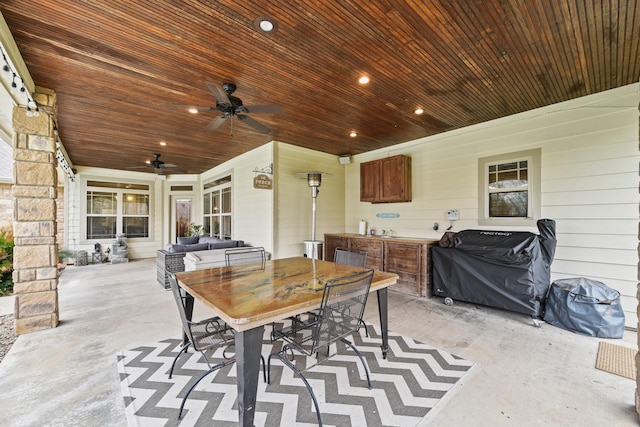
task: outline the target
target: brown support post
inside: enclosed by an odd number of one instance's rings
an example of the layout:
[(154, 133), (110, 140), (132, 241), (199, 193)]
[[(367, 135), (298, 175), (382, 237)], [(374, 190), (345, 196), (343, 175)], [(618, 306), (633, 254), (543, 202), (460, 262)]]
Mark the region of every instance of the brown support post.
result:
[(58, 284), (56, 230), (56, 186), (57, 182), (56, 159), (56, 139), (54, 133), (53, 119), (56, 111), (56, 96), (53, 91), (37, 87), (33, 97), (39, 106), (39, 113), (35, 115), (29, 114), (25, 107), (18, 106), (13, 109), (14, 183), (12, 188), (14, 207), (14, 270), (13, 274), (15, 301), (15, 330), (18, 335), (35, 331), (57, 327), (59, 317), (57, 285)]

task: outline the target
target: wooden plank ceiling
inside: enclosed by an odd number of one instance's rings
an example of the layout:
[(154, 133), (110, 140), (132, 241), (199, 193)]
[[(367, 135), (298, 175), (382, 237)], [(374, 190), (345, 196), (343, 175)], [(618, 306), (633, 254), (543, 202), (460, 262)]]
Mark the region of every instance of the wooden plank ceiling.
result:
[[(0, 8), (36, 84), (54, 90), (58, 96), (58, 125), (60, 137), (74, 165), (119, 169), (143, 165), (157, 151), (165, 162), (175, 164), (191, 173), (199, 173), (273, 139), (333, 154), (357, 154), (637, 82), (640, 76), (640, 7), (637, 0), (488, 1), (466, 0), (345, 0), (337, 1), (297, 0), (146, 1), (2, 0)], [(236, 83), (235, 95), (247, 106), (278, 103), (285, 111), (280, 114), (248, 114), (273, 130), (265, 135), (232, 116), (213, 132), (204, 128), (221, 112), (207, 111), (192, 115), (178, 105), (215, 106), (215, 99), (205, 83)], [(278, 23), (276, 32), (262, 34), (253, 23), (259, 16), (270, 16)], [(356, 83), (361, 74), (371, 77), (367, 86)], [(417, 106), (425, 109), (422, 115), (413, 114)]]

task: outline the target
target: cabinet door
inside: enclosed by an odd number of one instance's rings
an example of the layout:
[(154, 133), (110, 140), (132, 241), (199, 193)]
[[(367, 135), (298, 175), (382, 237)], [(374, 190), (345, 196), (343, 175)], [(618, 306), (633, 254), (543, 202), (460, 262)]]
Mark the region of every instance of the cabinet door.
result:
[(402, 202), (411, 201), (411, 158), (403, 155), (396, 156), (380, 159), (380, 194), (379, 201), (384, 202)]
[(367, 253), (367, 268), (371, 268), (379, 270), (383, 270), (383, 242), (378, 238), (349, 238), (350, 249)]
[(384, 269), (385, 271), (397, 274), (399, 277), (397, 284), (390, 289), (417, 296), (421, 296), (422, 264), (421, 249), (423, 245), (416, 243), (405, 243), (386, 241), (384, 251)]
[(335, 235), (325, 234), (324, 239), (324, 260), (332, 262), (334, 261), (335, 249), (338, 248), (348, 248), (349, 244), (348, 237), (339, 235)]
[(378, 201), (379, 197), (380, 166), (380, 163), (377, 159), (376, 161), (366, 162), (360, 164), (360, 201), (367, 202), (374, 202)]

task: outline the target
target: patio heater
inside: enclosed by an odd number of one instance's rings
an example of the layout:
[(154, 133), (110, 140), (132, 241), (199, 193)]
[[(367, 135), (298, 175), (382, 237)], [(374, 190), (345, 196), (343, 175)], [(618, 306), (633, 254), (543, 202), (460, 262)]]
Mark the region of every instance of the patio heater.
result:
[(316, 171), (304, 172), (296, 174), (296, 176), (303, 179), (307, 179), (307, 182), (312, 191), (312, 221), (311, 240), (304, 240), (305, 250), (304, 256), (313, 259), (322, 259), (323, 240), (316, 240), (316, 200), (319, 193), (319, 188), (321, 184), (322, 176), (326, 176), (330, 174)]

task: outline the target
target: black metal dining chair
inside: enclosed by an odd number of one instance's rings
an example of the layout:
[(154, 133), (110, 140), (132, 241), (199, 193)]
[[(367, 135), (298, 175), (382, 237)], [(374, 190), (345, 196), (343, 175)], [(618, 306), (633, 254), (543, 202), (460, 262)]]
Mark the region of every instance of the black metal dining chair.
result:
[(327, 348), (327, 358), (329, 358), (329, 346), (335, 342), (340, 341), (355, 351), (363, 366), (366, 374), (368, 387), (370, 390), (371, 384), (368, 367), (362, 355), (347, 337), (358, 331), (364, 312), (373, 276), (373, 270), (367, 270), (346, 277), (327, 281), (324, 288), (321, 306), (317, 314), (304, 320), (300, 317), (292, 317), (288, 326), (278, 327), (275, 323), (271, 335), (273, 340), (282, 339), (285, 343), (280, 350), (269, 355), (267, 366), (267, 384), (271, 381), (271, 360), (274, 356), (300, 376), (311, 396), (315, 407), (318, 423), (322, 427), (320, 408), (315, 395), (311, 386), (299, 368), (294, 364), (294, 350), (307, 356), (317, 355), (318, 351), (323, 348)]
[[(167, 271), (168, 276), (171, 289), (178, 307), (182, 325), (182, 328), (187, 340), (174, 359), (169, 372), (169, 379), (171, 379), (177, 361), (182, 354), (186, 353), (190, 347), (201, 353), (209, 369), (200, 376), (197, 380), (193, 382), (182, 400), (177, 419), (180, 420), (183, 412), (184, 406), (189, 395), (200, 381), (211, 373), (223, 367), (235, 363), (235, 357), (227, 357), (226, 352), (226, 348), (234, 344), (234, 330), (218, 317), (214, 317), (196, 322), (189, 320), (186, 315), (188, 294), (179, 287), (176, 277), (173, 273)], [(224, 346), (223, 361), (216, 364), (212, 364), (206, 354), (206, 351), (216, 349)]]
[[(338, 264), (348, 265), (357, 267), (366, 268), (367, 260), (367, 252), (360, 252), (338, 247), (335, 249), (334, 258), (334, 262)], [(367, 324), (362, 320), (360, 326), (364, 328), (366, 337), (369, 337), (368, 328)]]
[(366, 268), (367, 256), (367, 252), (361, 252), (351, 251), (347, 249), (341, 248), (336, 248), (334, 255), (334, 262), (338, 264), (348, 265), (357, 267)]
[(266, 261), (266, 253), (264, 247), (244, 247), (238, 248), (227, 249), (225, 252), (225, 262), (226, 266), (230, 266), (252, 264), (260, 265), (260, 268), (264, 269)]

